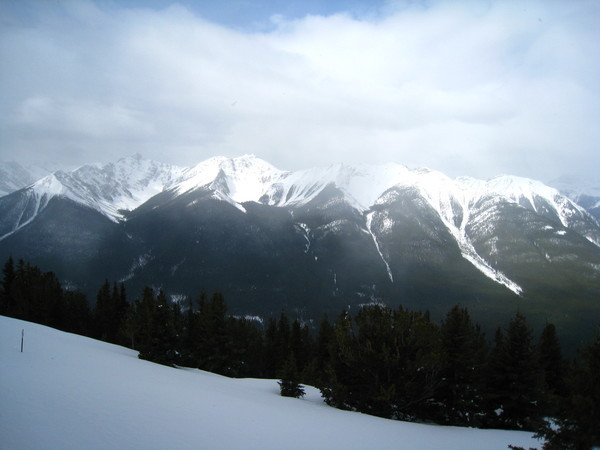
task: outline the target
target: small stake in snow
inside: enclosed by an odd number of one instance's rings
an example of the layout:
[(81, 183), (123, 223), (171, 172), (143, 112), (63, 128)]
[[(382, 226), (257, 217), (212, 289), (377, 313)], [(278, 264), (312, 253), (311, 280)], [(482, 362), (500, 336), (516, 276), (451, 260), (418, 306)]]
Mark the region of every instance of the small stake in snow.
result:
[(21, 353), (23, 352), (24, 336), (24, 329), (22, 329), (21, 344)]

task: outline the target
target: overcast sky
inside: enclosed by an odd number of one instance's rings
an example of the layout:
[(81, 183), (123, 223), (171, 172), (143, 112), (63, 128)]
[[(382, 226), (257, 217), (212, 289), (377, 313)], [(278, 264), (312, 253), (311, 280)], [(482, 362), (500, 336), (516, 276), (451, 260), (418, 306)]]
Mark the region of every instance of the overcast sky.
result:
[(399, 162), (410, 167), (427, 166), (452, 176), (467, 175), (483, 178), (509, 173), (548, 181), (565, 174), (599, 179), (600, 161), (600, 1), (438, 1), (306, 0), (162, 1), (157, 0), (53, 1), (1, 0), (0, 5), (0, 159), (27, 163), (57, 160), (71, 165), (110, 161), (138, 152), (151, 159), (187, 166), (216, 155), (236, 156), (252, 153), (283, 169), (298, 169), (340, 162), (353, 163)]

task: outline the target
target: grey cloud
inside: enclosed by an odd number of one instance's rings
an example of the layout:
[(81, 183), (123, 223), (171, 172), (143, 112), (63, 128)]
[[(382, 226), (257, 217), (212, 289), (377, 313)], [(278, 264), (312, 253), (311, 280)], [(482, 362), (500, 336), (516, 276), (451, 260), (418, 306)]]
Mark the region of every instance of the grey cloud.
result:
[(238, 31), (208, 22), (180, 5), (157, 10), (110, 8), (90, 2), (65, 2), (24, 20), (14, 14), (0, 26), (0, 115), (0, 159), (10, 159), (17, 151), (34, 161), (50, 154), (83, 162), (109, 160), (134, 152), (178, 164), (192, 164), (215, 154), (236, 155), (252, 152), (283, 168), (293, 169), (336, 162), (398, 162), (413, 166), (425, 165), (454, 175), (492, 176), (502, 172), (547, 179), (569, 172), (596, 177), (600, 91), (596, 80), (600, 79), (600, 6), (593, 2), (514, 2), (436, 2), (412, 5), (389, 3), (382, 14), (363, 18), (341, 13), (330, 16), (308, 16), (291, 20), (276, 16), (270, 31)]

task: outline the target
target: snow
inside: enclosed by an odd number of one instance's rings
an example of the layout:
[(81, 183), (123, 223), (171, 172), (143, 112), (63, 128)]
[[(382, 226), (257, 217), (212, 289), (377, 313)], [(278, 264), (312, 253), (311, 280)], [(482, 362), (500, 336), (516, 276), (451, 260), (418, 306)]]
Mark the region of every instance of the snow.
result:
[(537, 212), (537, 208), (534, 200), (536, 197), (541, 199), (548, 203), (554, 210), (558, 216), (563, 226), (567, 227), (573, 222), (572, 217), (575, 215), (582, 216), (587, 214), (584, 208), (581, 207), (566, 197), (561, 195), (559, 191), (538, 181), (520, 177), (512, 176), (501, 176), (488, 181), (486, 184), (486, 192), (498, 195), (517, 203), (522, 199), (526, 199), (530, 204), (532, 209)]
[(306, 245), (304, 253), (308, 253), (310, 249), (311, 245), (310, 236), (311, 231), (307, 224), (303, 223), (298, 223), (297, 225), (301, 228), (304, 234), (304, 237), (306, 241)]
[[(390, 280), (393, 284), (393, 276), (389, 264), (385, 258), (381, 250), (376, 236), (372, 230), (372, 224), (374, 212), (371, 212), (366, 215), (366, 231), (370, 234), (372, 238), (377, 251), (380, 256), (386, 267), (387, 273)], [(384, 230), (386, 223), (384, 220)]]
[(220, 192), (235, 202), (240, 203), (251, 201), (258, 201), (275, 180), (279, 180), (283, 173), (266, 162), (252, 155), (245, 155), (237, 158), (213, 157), (183, 172), (179, 179), (175, 181), (171, 189), (180, 194), (205, 186), (210, 186), (221, 176), (224, 183), (225, 192)]
[(24, 195), (21, 199), (21, 205), (19, 217), (12, 225), (11, 231), (0, 236), (0, 240), (5, 239), (33, 221), (37, 216), (46, 206), (52, 197), (56, 195), (60, 195), (63, 191), (63, 187), (53, 174), (35, 183), (31, 187), (31, 196)]
[(153, 259), (151, 252), (147, 252), (147, 253), (140, 255), (134, 260), (128, 273), (126, 276), (119, 280), (119, 282), (124, 282), (129, 280), (135, 276), (135, 271), (144, 267)]
[(242, 211), (241, 203), (267, 198), (266, 204), (277, 206), (300, 206), (312, 201), (327, 185), (334, 185), (345, 194), (345, 200), (364, 214), (390, 188), (396, 186), (415, 187), (425, 194), (434, 208), (451, 221), (455, 214), (452, 202), (457, 200), (464, 212), (483, 194), (496, 195), (517, 203), (522, 197), (528, 200), (532, 208), (536, 208), (535, 197), (541, 197), (554, 207), (564, 226), (568, 226), (573, 215), (586, 212), (555, 190), (537, 181), (516, 177), (504, 176), (485, 181), (465, 177), (453, 180), (438, 172), (427, 169), (411, 170), (399, 164), (357, 165), (336, 164), (328, 167), (288, 172), (280, 170), (254, 155), (246, 155), (235, 158), (221, 156), (213, 157), (190, 168), (182, 168), (143, 159), (138, 154), (107, 165), (85, 165), (71, 172), (59, 171), (37, 182), (32, 188), (38, 196), (44, 194), (48, 197), (64, 196), (95, 209), (115, 221), (124, 219), (121, 210), (132, 210), (162, 191), (169, 190), (178, 195), (200, 188), (212, 189), (218, 199), (229, 202)]
[(143, 159), (138, 154), (106, 165), (93, 164), (82, 166), (72, 172), (57, 171), (37, 181), (29, 187), (30, 195), (36, 199), (45, 199), (31, 220), (46, 206), (50, 199), (57, 197), (63, 197), (96, 210), (115, 222), (123, 219), (122, 210), (133, 210), (157, 194), (161, 192), (181, 173), (182, 169), (178, 167)]
[(518, 295), (522, 294), (522, 288), (500, 271), (495, 269), (482, 257), (478, 254), (466, 231), (467, 226), (470, 222), (472, 211), (472, 207), (483, 194), (488, 191), (487, 183), (469, 178), (461, 178), (453, 180), (439, 172), (424, 168), (408, 172), (398, 186), (402, 186), (417, 189), (420, 194), (436, 212), (439, 217), (456, 241), (463, 257), (468, 261), (484, 275), (502, 285)]
[(57, 172), (57, 174), (52, 174), (45, 177), (38, 181), (32, 185), (32, 189), (38, 198), (45, 196), (49, 197), (49, 198), (63, 194), (66, 190), (63, 184), (59, 180), (57, 176), (61, 174), (61, 172)]
[(297, 206), (306, 204), (312, 200), (329, 185), (334, 185), (344, 193), (347, 201), (358, 210), (363, 212), (369, 209), (384, 192), (395, 185), (403, 176), (409, 172), (407, 168), (398, 164), (372, 165), (362, 165), (352, 166), (344, 164), (337, 164), (322, 168), (315, 168), (283, 174), (279, 180), (268, 190), (269, 200), (268, 204), (278, 206)]
[[(511, 444), (526, 448), (540, 446), (529, 432), (471, 429), (399, 422), (335, 409), (325, 405), (316, 389), (307, 386), (304, 399), (281, 398), (276, 380), (232, 379), (197, 370), (169, 368), (138, 359), (135, 351), (29, 323), (0, 316), (0, 356), (2, 360), (0, 375), (0, 447), (8, 449), (76, 448), (95, 449), (120, 448), (169, 449), (205, 448), (216, 449), (293, 449), (322, 448), (367, 449), (505, 449)], [(21, 329), (25, 331), (24, 353), (20, 352)]]
[[(328, 186), (333, 185), (343, 193), (343, 200), (365, 216), (366, 227), (386, 265), (390, 281), (392, 271), (385, 259), (380, 245), (371, 228), (372, 217), (370, 208), (375, 205), (383, 205), (393, 200), (396, 195), (390, 188), (399, 187), (416, 190), (438, 215), (456, 241), (463, 257), (485, 275), (519, 295), (522, 291), (521, 287), (495, 268), (477, 252), (467, 232), (468, 226), (474, 224), (474, 209), (482, 198), (493, 198), (496, 202), (505, 201), (535, 210), (544, 202), (564, 228), (575, 226), (582, 220), (594, 221), (584, 209), (554, 189), (538, 181), (512, 176), (501, 176), (486, 181), (465, 177), (452, 179), (439, 172), (424, 168), (413, 170), (399, 164), (367, 165), (353, 165), (341, 164), (292, 172), (281, 171), (255, 155), (246, 155), (235, 158), (216, 156), (187, 169), (145, 160), (138, 155), (123, 159), (114, 164), (84, 166), (72, 172), (57, 172), (31, 186), (33, 199), (37, 204), (34, 214), (1, 239), (11, 234), (34, 219), (52, 197), (63, 196), (95, 209), (116, 222), (124, 219), (123, 210), (133, 210), (158, 193), (168, 190), (178, 195), (200, 188), (209, 190), (213, 198), (226, 202), (246, 214), (243, 202), (263, 202), (272, 206), (293, 208), (307, 204), (315, 198)], [(600, 246), (596, 233), (581, 231), (590, 242)], [(384, 232), (394, 224), (379, 220), (377, 232)], [(477, 219), (480, 223), (483, 217), (479, 215)]]

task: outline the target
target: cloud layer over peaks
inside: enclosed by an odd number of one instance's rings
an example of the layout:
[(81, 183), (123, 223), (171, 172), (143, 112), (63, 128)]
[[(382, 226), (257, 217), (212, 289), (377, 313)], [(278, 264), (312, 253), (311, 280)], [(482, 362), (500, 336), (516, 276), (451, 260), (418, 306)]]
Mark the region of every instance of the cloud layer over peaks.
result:
[(275, 1), (264, 20), (234, 26), (208, 21), (210, 14), (186, 5), (149, 2), (150, 8), (140, 8), (140, 2), (26, 2), (0, 4), (0, 146), (0, 159), (47, 160), (49, 156), (73, 163), (109, 160), (140, 151), (144, 156), (187, 166), (214, 155), (255, 154), (286, 170), (340, 162), (397, 162), (412, 166), (428, 166), (453, 175), (491, 176), (505, 172), (547, 180), (568, 173), (597, 177), (600, 104), (600, 4), (596, 2), (389, 2), (376, 9), (337, 2), (338, 13), (286, 16)]

